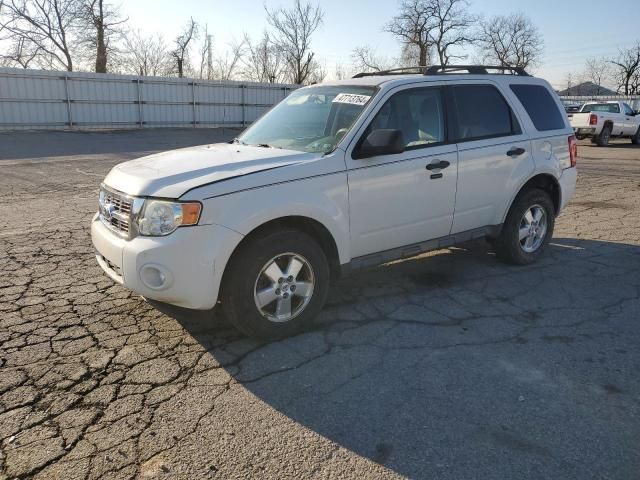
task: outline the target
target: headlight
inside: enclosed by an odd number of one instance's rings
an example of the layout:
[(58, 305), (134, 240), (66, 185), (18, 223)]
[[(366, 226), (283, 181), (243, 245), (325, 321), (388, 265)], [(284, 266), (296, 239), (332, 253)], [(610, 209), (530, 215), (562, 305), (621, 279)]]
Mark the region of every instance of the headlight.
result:
[(184, 203), (182, 202), (172, 202), (161, 200), (145, 199), (143, 210), (137, 218), (137, 230), (140, 235), (151, 236), (163, 236), (171, 233), (181, 226), (194, 225), (198, 223), (201, 211), (201, 204), (197, 202)]

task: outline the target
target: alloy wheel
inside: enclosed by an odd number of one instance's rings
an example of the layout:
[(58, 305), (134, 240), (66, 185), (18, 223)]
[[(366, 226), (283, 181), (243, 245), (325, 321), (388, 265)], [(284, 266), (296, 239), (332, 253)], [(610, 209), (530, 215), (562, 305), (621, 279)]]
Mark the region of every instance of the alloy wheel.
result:
[(527, 253), (532, 253), (539, 249), (545, 240), (548, 228), (547, 215), (545, 209), (537, 204), (530, 207), (523, 216), (520, 223), (519, 234), (519, 240), (522, 250)]
[(262, 316), (273, 322), (287, 322), (300, 315), (309, 303), (313, 294), (315, 283), (315, 278), (312, 266), (305, 258), (298, 254), (292, 253), (283, 253), (269, 260), (261, 270), (255, 283), (254, 292), (255, 305)]

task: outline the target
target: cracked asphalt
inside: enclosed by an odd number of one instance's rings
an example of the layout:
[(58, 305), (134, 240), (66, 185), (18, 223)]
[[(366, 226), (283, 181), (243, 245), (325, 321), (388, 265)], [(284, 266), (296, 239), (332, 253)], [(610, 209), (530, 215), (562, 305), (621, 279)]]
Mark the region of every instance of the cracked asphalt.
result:
[(578, 195), (558, 220), (555, 237), (543, 261), (528, 268), (500, 265), (484, 241), (440, 251), (338, 281), (314, 331), (278, 343), (264, 344), (244, 338), (210, 312), (193, 313), (148, 303), (111, 282), (95, 263), (88, 229), (100, 181), (114, 164), (146, 153), (234, 137), (238, 132), (203, 130), (151, 130), (139, 132), (25, 132), (0, 135), (0, 478), (75, 479), (180, 478), (254, 478), (601, 479), (635, 479), (640, 477), (640, 150), (623, 141), (602, 149), (580, 144)]

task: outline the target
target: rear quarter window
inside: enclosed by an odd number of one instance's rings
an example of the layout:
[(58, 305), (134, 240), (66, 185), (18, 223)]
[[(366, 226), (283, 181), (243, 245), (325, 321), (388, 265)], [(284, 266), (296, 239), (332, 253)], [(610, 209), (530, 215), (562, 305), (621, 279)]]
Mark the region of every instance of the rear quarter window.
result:
[(551, 94), (547, 88), (539, 85), (515, 84), (509, 86), (525, 109), (532, 121), (536, 130), (541, 131), (557, 130), (565, 128), (565, 123), (564, 118)]

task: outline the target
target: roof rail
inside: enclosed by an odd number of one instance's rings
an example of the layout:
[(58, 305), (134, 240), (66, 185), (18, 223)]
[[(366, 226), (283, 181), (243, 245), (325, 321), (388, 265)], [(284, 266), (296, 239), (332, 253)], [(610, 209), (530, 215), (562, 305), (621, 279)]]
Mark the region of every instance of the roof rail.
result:
[(425, 75), (432, 75), (450, 73), (465, 71), (470, 74), (489, 74), (488, 70), (496, 70), (504, 73), (509, 72), (514, 75), (525, 76), (530, 76), (523, 67), (503, 66), (473, 65), (432, 65), (426, 69)]
[(382, 70), (373, 72), (362, 72), (355, 75), (351, 78), (361, 78), (371, 76), (395, 75), (412, 74), (425, 74), (429, 66), (415, 66), (413, 67), (403, 67), (386, 70)]
[(357, 74), (352, 78), (361, 78), (371, 76), (380, 76), (393, 75), (412, 74), (433, 75), (451, 73), (460, 73), (465, 72), (469, 74), (489, 74), (489, 70), (495, 70), (520, 76), (530, 76), (523, 67), (501, 66), (471, 65), (433, 65), (431, 66), (426, 66), (404, 67), (374, 72), (362, 72)]

